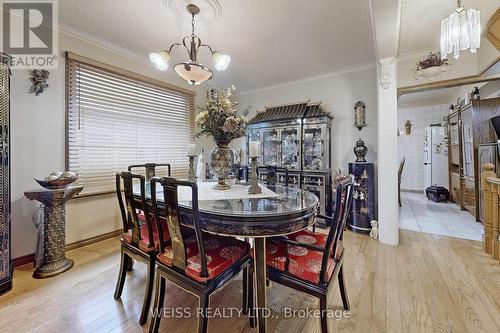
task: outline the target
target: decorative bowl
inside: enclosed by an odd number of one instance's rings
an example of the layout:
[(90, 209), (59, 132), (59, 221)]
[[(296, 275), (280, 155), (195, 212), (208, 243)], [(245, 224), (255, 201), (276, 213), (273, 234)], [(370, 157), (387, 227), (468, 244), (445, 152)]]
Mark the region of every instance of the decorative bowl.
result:
[(39, 178), (33, 177), (36, 182), (41, 186), (48, 189), (60, 189), (65, 188), (78, 179), (78, 175), (70, 172), (63, 173), (59, 172), (57, 173), (53, 173), (47, 177)]

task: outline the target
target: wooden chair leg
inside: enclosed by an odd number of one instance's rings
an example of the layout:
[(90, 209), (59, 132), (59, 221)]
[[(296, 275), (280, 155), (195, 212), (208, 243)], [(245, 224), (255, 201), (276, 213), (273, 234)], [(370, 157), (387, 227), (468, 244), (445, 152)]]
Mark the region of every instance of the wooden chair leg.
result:
[(321, 328), (321, 332), (324, 333), (328, 333), (328, 326), (327, 317), (328, 319), (327, 310), (327, 294), (320, 296), (320, 312)]
[(401, 192), (400, 183), (398, 183), (398, 203), (399, 207), (402, 207), (401, 200)]
[(156, 282), (155, 293), (155, 299), (151, 322), (150, 324), (149, 333), (157, 333), (158, 331), (162, 315), (163, 315), (163, 308), (165, 289), (165, 279), (156, 272), (155, 277)]
[(134, 260), (131, 258), (130, 257), (127, 265), (127, 271), (132, 271), (133, 269), (134, 264)]
[(341, 266), (341, 267), (338, 274), (338, 279), (340, 292), (343, 305), (345, 310), (349, 310), (350, 308), (347, 292), (345, 284), (345, 280), (343, 270), (343, 266)]
[(114, 299), (116, 300), (120, 298), (122, 293), (126, 276), (126, 272), (128, 264), (131, 260), (131, 259), (123, 250), (123, 246), (121, 249), (121, 257), (119, 273), (117, 283), (115, 288)]
[(148, 267), (147, 277), (144, 297), (143, 304), (140, 318), (139, 322), (142, 326), (147, 320), (150, 307), (153, 288), (154, 284), (155, 268), (155, 262), (154, 258), (151, 258)]
[(242, 276), (243, 299), (242, 306), (242, 311), (244, 315), (248, 314), (249, 305), (249, 301), (248, 284), (249, 283), (248, 278), (248, 266), (243, 269)]
[(199, 296), (199, 308), (202, 309), (202, 313), (199, 315), (198, 322), (198, 333), (205, 333), (207, 332), (208, 320), (208, 316), (207, 309), (209, 305), (209, 295), (205, 294), (203, 294)]
[(247, 272), (248, 276), (247, 278), (249, 283), (248, 286), (248, 306), (249, 310), (248, 313), (249, 319), (249, 323), (251, 328), (255, 328), (257, 324), (255, 315), (254, 302), (254, 287), (253, 270), (250, 266)]

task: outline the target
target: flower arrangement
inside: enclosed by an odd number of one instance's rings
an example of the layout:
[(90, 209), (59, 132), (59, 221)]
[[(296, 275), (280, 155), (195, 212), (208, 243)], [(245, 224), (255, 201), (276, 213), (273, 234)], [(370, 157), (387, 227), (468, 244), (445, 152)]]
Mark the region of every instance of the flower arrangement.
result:
[(448, 65), (448, 60), (446, 59), (441, 59), (441, 55), (440, 52), (435, 53), (431, 51), (429, 55), (426, 59), (423, 60), (418, 62), (416, 66), (417, 70), (421, 70), (432, 67), (439, 66)]
[(441, 55), (440, 52), (431, 52), (425, 60), (419, 61), (413, 69), (415, 79), (417, 80), (421, 77), (423, 77), (430, 81), (434, 80), (438, 76), (443, 73), (448, 71), (450, 68), (450, 66), (447, 59), (441, 59)]
[(205, 134), (213, 137), (216, 142), (224, 142), (228, 143), (234, 139), (244, 136), (248, 120), (243, 116), (237, 116), (237, 107), (238, 103), (233, 101), (232, 97), (236, 87), (232, 86), (221, 92), (214, 89), (207, 91), (207, 100), (204, 107), (199, 107), (199, 112), (194, 121), (200, 129), (196, 135), (198, 137)]

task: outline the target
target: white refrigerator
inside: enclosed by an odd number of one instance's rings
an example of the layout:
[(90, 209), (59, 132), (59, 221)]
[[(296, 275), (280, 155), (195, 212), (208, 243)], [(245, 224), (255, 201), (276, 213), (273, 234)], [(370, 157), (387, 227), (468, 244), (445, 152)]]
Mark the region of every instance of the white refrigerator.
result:
[(448, 161), (447, 140), (445, 127), (436, 125), (433, 125), (425, 128), (424, 147), (424, 190), (430, 186), (441, 186), (449, 189), (448, 166)]

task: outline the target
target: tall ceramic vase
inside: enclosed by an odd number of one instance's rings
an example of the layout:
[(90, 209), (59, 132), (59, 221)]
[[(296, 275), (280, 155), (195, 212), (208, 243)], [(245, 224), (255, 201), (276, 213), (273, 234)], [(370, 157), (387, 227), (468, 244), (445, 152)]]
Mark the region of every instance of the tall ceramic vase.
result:
[(215, 189), (220, 190), (225, 190), (231, 187), (226, 183), (226, 179), (228, 176), (233, 166), (234, 162), (234, 154), (232, 149), (228, 148), (229, 141), (216, 141), (217, 147), (212, 150), (211, 155), (211, 166), (219, 182), (214, 186)]

